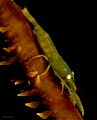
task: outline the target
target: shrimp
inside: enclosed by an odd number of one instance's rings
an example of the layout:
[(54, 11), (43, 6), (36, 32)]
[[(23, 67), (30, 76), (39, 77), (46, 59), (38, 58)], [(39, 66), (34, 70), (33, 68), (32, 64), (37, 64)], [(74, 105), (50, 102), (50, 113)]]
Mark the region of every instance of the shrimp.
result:
[[(34, 31), (39, 44), (44, 54), (45, 55), (39, 55), (32, 58), (33, 59), (37, 58), (38, 57), (44, 57), (49, 63), (49, 65), (45, 73), (45, 75), (48, 70), (49, 66), (51, 66), (55, 75), (60, 79), (62, 86), (62, 94), (65, 87), (68, 91), (71, 99), (75, 106), (75, 104), (76, 104), (80, 110), (81, 112), (82, 110), (82, 115), (84, 115), (84, 109), (79, 97), (78, 96), (76, 93), (76, 88), (77, 90), (76, 86), (74, 82), (74, 74), (69, 67), (62, 57), (61, 57), (56, 48), (51, 38), (48, 33), (44, 30), (42, 28), (32, 16), (29, 12), (26, 7), (22, 10), (22, 11), (26, 18), (31, 22), (34, 27)], [(80, 106), (82, 107), (79, 107)]]

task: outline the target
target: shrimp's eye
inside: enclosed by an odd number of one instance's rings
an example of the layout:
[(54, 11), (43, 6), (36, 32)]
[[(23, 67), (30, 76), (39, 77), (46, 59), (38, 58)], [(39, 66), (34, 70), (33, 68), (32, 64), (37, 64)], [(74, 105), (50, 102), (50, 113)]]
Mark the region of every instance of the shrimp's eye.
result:
[(66, 77), (67, 79), (71, 79), (71, 75), (69, 73)]

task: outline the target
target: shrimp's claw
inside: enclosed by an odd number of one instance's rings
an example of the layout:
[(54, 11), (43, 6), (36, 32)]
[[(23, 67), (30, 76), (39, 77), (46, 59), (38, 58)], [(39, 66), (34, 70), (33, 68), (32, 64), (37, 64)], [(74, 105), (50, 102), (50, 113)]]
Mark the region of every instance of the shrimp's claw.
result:
[(74, 98), (75, 96), (76, 104), (81, 112), (82, 112), (82, 116), (84, 116), (84, 109), (81, 101), (78, 95), (74, 92), (73, 91)]

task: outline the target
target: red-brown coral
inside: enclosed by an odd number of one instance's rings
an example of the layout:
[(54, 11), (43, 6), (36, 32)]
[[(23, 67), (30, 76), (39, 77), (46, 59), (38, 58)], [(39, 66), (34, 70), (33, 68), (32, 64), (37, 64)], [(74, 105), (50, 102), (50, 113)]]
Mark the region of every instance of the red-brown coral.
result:
[[(7, 48), (3, 48), (9, 53), (11, 57), (9, 58), (8, 62), (1, 62), (2, 66), (4, 64), (8, 64), (14, 61), (16, 61), (20, 64), (20, 68), (24, 77), (23, 81), (27, 81), (27, 85), (30, 89), (26, 91), (23, 91), (25, 92), (17, 95), (20, 96), (31, 96), (38, 95), (38, 96), (43, 99), (39, 102), (39, 101), (33, 105), (33, 103), (29, 104), (24, 104), (31, 107), (37, 107), (41, 105), (46, 107), (47, 111), (45, 110), (46, 112), (42, 114), (38, 113), (36, 114), (38, 115), (44, 119), (45, 119), (48, 117), (53, 120), (83, 120), (83, 119), (78, 111), (73, 105), (69, 98), (68, 94), (64, 91), (63, 95), (62, 93), (61, 95), (61, 86), (57, 79), (54, 75), (51, 68), (45, 75), (44, 75), (40, 77), (39, 75), (44, 72), (48, 65), (48, 62), (43, 58), (38, 58), (31, 60), (31, 58), (40, 54), (41, 54), (41, 50), (38, 44), (31, 27), (29, 21), (26, 19), (21, 10), (15, 3), (10, 0), (0, 0), (0, 29), (1, 33), (4, 33), (3, 36), (5, 39), (5, 43), (9, 44)], [(16, 81), (15, 84), (18, 84)], [(16, 76), (17, 78), (18, 80), (18, 76)]]

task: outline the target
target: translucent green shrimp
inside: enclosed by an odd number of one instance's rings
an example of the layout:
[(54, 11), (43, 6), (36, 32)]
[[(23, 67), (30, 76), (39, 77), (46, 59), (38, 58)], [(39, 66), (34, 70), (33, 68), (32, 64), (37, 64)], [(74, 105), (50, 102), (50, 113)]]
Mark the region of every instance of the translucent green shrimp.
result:
[[(80, 110), (81, 112), (82, 110), (82, 115), (84, 115), (84, 111), (83, 106), (81, 102), (79, 97), (77, 97), (79, 96), (75, 97), (76, 91), (76, 86), (74, 82), (74, 74), (71, 70), (67, 64), (59, 54), (55, 46), (48, 33), (45, 32), (37, 22), (30, 14), (27, 9), (28, 8), (25, 8), (21, 11), (23, 11), (23, 13), (26, 17), (32, 24), (34, 27), (35, 34), (39, 44), (44, 54), (44, 55), (35, 56), (35, 57), (31, 59), (33, 59), (39, 57), (44, 57), (47, 61), (48, 59), (49, 65), (47, 69), (48, 71), (49, 66), (51, 66), (56, 76), (60, 79), (62, 86), (62, 93), (64, 89), (64, 87), (67, 89), (71, 99), (74, 104), (78, 103), (77, 104), (77, 105)], [(45, 74), (47, 72), (46, 70)], [(79, 107), (80, 106), (82, 107)]]

